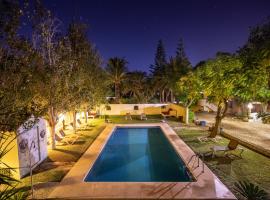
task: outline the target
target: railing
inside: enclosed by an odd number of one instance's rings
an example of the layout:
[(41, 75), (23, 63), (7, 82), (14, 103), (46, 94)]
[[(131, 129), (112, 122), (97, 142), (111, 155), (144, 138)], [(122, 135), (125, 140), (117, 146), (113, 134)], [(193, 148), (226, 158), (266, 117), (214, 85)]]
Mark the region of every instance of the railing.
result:
[(202, 171), (200, 172), (204, 173), (205, 169), (204, 158), (204, 154), (198, 153), (193, 155), (192, 155), (189, 160), (187, 164), (187, 167), (195, 157), (196, 160), (197, 158), (197, 168), (200, 167), (200, 156), (202, 158), (201, 162), (202, 166)]

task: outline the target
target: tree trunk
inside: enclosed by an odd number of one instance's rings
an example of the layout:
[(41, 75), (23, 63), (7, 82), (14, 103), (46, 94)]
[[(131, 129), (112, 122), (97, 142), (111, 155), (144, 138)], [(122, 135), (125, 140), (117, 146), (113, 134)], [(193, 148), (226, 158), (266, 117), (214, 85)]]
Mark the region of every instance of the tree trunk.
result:
[(55, 131), (56, 127), (56, 122), (57, 124), (56, 120), (55, 111), (53, 107), (50, 107), (48, 113), (49, 118), (48, 121), (49, 119), (49, 124), (51, 132), (51, 139), (52, 145), (52, 149), (55, 149), (56, 147), (55, 137), (56, 129)]
[(212, 131), (211, 132), (210, 136), (211, 138), (215, 138), (216, 136), (219, 132), (222, 118), (218, 115), (220, 115), (220, 112), (219, 114), (217, 113), (214, 127)]
[(66, 126), (65, 124), (65, 120), (62, 121), (62, 127), (64, 131)]
[(73, 130), (75, 134), (76, 132), (76, 110), (74, 110), (73, 113)]
[[(223, 102), (221, 100), (218, 104), (217, 115), (216, 113), (215, 124), (213, 130), (212, 129), (210, 136), (208, 137), (215, 138), (220, 132), (220, 126), (223, 118), (224, 118), (228, 108), (227, 99), (224, 99)], [(224, 110), (222, 104), (222, 102), (224, 105)]]
[(120, 101), (120, 93), (119, 84), (117, 83), (115, 83), (115, 99), (116, 103), (119, 103)]
[(174, 97), (173, 92), (174, 91), (170, 90), (170, 95), (171, 93), (170, 99), (171, 97), (171, 102), (174, 103)]
[(50, 126), (51, 132), (51, 137), (52, 147), (51, 145), (52, 149), (56, 149), (55, 135), (56, 131), (55, 128), (55, 124), (53, 124)]
[(185, 104), (185, 117), (184, 122), (187, 124), (189, 124), (189, 108), (192, 104), (194, 100), (193, 99), (191, 100)]
[(165, 100), (164, 96), (166, 95), (164, 94), (165, 92), (163, 88), (162, 93), (162, 102), (163, 104)]
[(189, 124), (189, 107), (185, 107), (185, 123), (188, 124)]
[(171, 93), (171, 90), (168, 90), (168, 93), (166, 95), (166, 102), (169, 102), (169, 98)]
[(88, 121), (88, 115), (87, 108), (84, 113), (85, 115), (85, 122), (87, 125)]

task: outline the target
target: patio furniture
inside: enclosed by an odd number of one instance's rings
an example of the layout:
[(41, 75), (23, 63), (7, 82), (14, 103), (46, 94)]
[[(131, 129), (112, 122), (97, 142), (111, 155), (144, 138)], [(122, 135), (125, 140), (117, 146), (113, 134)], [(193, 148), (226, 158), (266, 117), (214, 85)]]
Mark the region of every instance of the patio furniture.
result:
[(140, 118), (142, 120), (147, 120), (147, 117), (145, 113), (141, 113)]
[(167, 117), (170, 117), (170, 113), (171, 109), (167, 110), (169, 111), (165, 111), (161, 112), (161, 114), (165, 120)]
[(108, 115), (105, 115), (105, 123), (112, 123), (112, 122), (111, 118), (110, 120)]
[(94, 119), (97, 115), (97, 113), (92, 111), (90, 111), (88, 115), (88, 118)]
[(63, 145), (73, 145), (75, 141), (76, 140), (71, 140), (70, 138), (66, 138), (61, 136), (57, 133), (55, 133), (55, 140), (57, 143), (61, 143)]
[(215, 157), (217, 152), (224, 152), (224, 155), (236, 155), (232, 153), (236, 152), (238, 150), (240, 151), (239, 156), (237, 156), (242, 158), (242, 154), (244, 150), (244, 149), (240, 147), (236, 147), (238, 148), (232, 150), (227, 147), (229, 146), (214, 146), (209, 149), (212, 151), (212, 158), (214, 158)]
[(105, 119), (105, 122), (108, 123), (112, 123), (112, 120), (110, 119)]
[(75, 141), (81, 136), (78, 134), (67, 134), (63, 131), (65, 130), (60, 129), (62, 130), (59, 130), (60, 135), (64, 138), (74, 139)]
[(130, 113), (126, 113), (125, 118), (125, 120), (132, 120), (131, 114)]
[(200, 136), (196, 138), (201, 142), (209, 142), (207, 141), (217, 142), (221, 139), (223, 138), (219, 136), (217, 136), (214, 138), (212, 138), (208, 136)]
[(90, 124), (91, 125), (87, 124), (83, 124), (80, 119), (77, 119), (77, 123), (78, 123), (80, 128), (83, 127), (85, 128), (93, 126)]
[[(168, 109), (168, 111), (165, 111), (161, 112), (161, 114), (165, 120), (167, 117), (174, 116), (176, 117), (177, 115), (177, 111), (173, 109), (169, 108), (171, 109)], [(174, 114), (171, 113), (174, 112)]]

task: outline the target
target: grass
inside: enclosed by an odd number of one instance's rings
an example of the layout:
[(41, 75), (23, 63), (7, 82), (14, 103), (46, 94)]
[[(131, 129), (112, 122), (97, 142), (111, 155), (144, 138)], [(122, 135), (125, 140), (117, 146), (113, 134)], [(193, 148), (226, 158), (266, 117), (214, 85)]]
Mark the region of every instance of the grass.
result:
[[(100, 119), (95, 119), (90, 121), (94, 122), (93, 123), (93, 127), (88, 128), (85, 130), (78, 130), (76, 134), (81, 134), (78, 140), (72, 145), (57, 145), (57, 148), (54, 150), (48, 150), (48, 158), (40, 165), (34, 170), (33, 176), (34, 184), (38, 186), (39, 185), (45, 184), (44, 188), (38, 189), (35, 193), (40, 199), (45, 198), (52, 190), (54, 188), (45, 186), (51, 183), (60, 182), (76, 162), (88, 148), (102, 131), (105, 127), (104, 120)], [(18, 187), (22, 187), (26, 190), (30, 190), (30, 177), (28, 176), (20, 180), (21, 182)]]
[(126, 124), (143, 123), (155, 123), (159, 122), (163, 119), (161, 115), (147, 115), (147, 120), (142, 120), (140, 119), (140, 115), (132, 115), (132, 120), (125, 120), (125, 116), (121, 116), (117, 115), (119, 116), (109, 116), (109, 119), (113, 122), (111, 123), (122, 124)]
[[(234, 156), (226, 156), (222, 153), (217, 154), (215, 158), (208, 156), (205, 158), (205, 162), (210, 169), (220, 178), (222, 182), (228, 186), (233, 193), (239, 198), (239, 194), (235, 193), (233, 186), (235, 182), (242, 180), (246, 180), (253, 183), (257, 185), (263, 189), (270, 194), (270, 159), (264, 156), (249, 149), (241, 147), (245, 149), (242, 155), (243, 158), (239, 158)], [(195, 128), (188, 127), (184, 127), (181, 129), (176, 131), (180, 138), (182, 138), (194, 151), (198, 153), (202, 153), (209, 152), (211, 147), (214, 145), (227, 145), (230, 140), (223, 138), (219, 141), (217, 143), (209, 141), (210, 142), (198, 142), (200, 141), (196, 138), (204, 135), (208, 135), (208, 131), (204, 130), (199, 130)], [(172, 126), (175, 126), (175, 123), (168, 123)]]

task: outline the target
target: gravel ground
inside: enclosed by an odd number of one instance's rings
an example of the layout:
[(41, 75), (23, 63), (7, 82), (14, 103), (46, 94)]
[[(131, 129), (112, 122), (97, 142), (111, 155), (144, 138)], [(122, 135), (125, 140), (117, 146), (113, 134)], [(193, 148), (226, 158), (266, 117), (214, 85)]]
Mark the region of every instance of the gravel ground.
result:
[[(226, 134), (234, 137), (246, 143), (250, 144), (249, 147), (253, 148), (258, 151), (270, 157), (270, 126), (269, 124), (265, 124), (253, 122), (245, 122), (235, 119), (228, 117), (227, 117), (223, 119), (222, 124), (223, 129)], [(200, 120), (205, 120), (210, 123), (214, 123), (215, 113), (196, 113), (196, 117)]]

